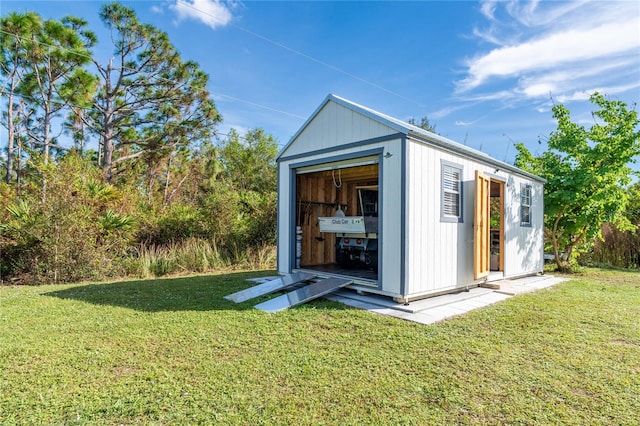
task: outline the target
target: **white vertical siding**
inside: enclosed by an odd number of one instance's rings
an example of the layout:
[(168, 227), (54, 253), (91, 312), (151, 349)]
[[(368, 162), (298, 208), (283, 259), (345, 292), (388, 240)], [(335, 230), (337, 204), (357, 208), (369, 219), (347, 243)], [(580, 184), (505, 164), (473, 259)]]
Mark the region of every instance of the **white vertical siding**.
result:
[(342, 145), (397, 133), (397, 131), (360, 113), (333, 102), (328, 102), (298, 136), (280, 156), (285, 157), (297, 155)]
[[(538, 272), (542, 269), (543, 223), (542, 184), (502, 171), (496, 171), (496, 166), (490, 166), (419, 142), (409, 141), (407, 169), (407, 245), (408, 267), (407, 276), (408, 296), (440, 292), (473, 284), (473, 218), (475, 182), (475, 170), (502, 178), (506, 182), (505, 193), (505, 277)], [(459, 165), (463, 169), (462, 176), (462, 223), (441, 222), (441, 160)], [(532, 184), (532, 227), (520, 227), (520, 183)]]
[[(442, 291), (472, 281), (473, 267), (473, 212), (472, 208), (473, 194), (473, 175), (475, 169), (470, 161), (421, 143), (410, 142), (408, 150), (408, 199), (407, 240), (408, 270), (407, 274), (408, 286), (408, 295)], [(441, 222), (441, 159), (462, 167), (462, 209), (463, 223)]]
[(373, 143), (353, 148), (338, 150), (316, 155), (279, 162), (278, 212), (278, 273), (290, 273), (293, 267), (291, 256), (292, 232), (295, 232), (295, 218), (290, 216), (291, 206), (296, 200), (290, 199), (292, 186), (290, 170), (291, 165), (312, 161), (322, 165), (323, 160), (330, 162), (332, 158), (348, 154), (356, 155), (360, 152), (382, 148), (385, 154), (380, 165), (381, 180), (378, 182), (382, 192), (382, 198), (379, 210), (383, 240), (379, 240), (379, 249), (382, 255), (383, 262), (380, 268), (380, 278), (383, 285), (382, 291), (393, 296), (401, 296), (401, 244), (402, 238), (400, 217), (402, 200), (402, 194), (400, 184), (402, 177), (402, 142), (399, 138), (383, 142)]
[(278, 187), (277, 191), (278, 195), (277, 204), (278, 215), (277, 230), (277, 265), (278, 273), (283, 274), (291, 273), (293, 266), (290, 258), (292, 238), (289, 232), (295, 232), (295, 218), (290, 217), (291, 208), (290, 210), (291, 203), (295, 203), (295, 199), (291, 200), (290, 193), (291, 185), (289, 168), (288, 163), (278, 163)]
[(404, 260), (401, 255), (403, 238), (402, 229), (402, 190), (401, 186), (403, 170), (402, 169), (403, 145), (401, 140), (396, 140), (384, 145), (384, 152), (382, 168), (382, 198), (380, 207), (382, 227), (382, 238), (379, 242), (382, 254), (382, 264), (379, 269), (381, 276), (382, 290), (396, 296), (401, 296), (402, 281), (402, 267)]
[[(505, 196), (509, 201), (505, 207), (505, 215), (506, 219), (505, 228), (505, 276), (513, 276), (542, 271), (544, 264), (543, 254), (544, 246), (544, 222), (543, 187), (541, 183), (522, 178), (514, 175), (510, 177), (505, 190)], [(522, 184), (531, 184), (531, 226), (522, 226), (520, 220), (520, 193)]]

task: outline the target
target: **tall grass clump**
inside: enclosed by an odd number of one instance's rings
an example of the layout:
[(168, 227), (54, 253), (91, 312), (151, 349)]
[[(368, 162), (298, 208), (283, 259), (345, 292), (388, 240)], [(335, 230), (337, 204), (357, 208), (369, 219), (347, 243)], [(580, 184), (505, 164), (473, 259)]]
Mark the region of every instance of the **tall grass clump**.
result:
[(263, 245), (259, 247), (251, 247), (240, 250), (229, 251), (225, 253), (221, 252), (214, 243), (201, 239), (192, 238), (185, 241), (161, 246), (157, 245), (141, 245), (137, 247), (130, 262), (129, 273), (141, 278), (150, 278), (174, 274), (201, 273), (224, 270), (243, 269), (275, 269), (276, 249), (274, 245)]
[(239, 264), (244, 265), (244, 269), (276, 269), (276, 261), (277, 251), (276, 246), (266, 244), (261, 246), (248, 248), (245, 252), (244, 262)]
[(175, 247), (176, 262), (178, 266), (186, 271), (201, 272), (207, 272), (212, 270), (229, 269), (229, 262), (224, 259), (219, 252), (215, 244), (205, 240), (192, 238)]
[(172, 263), (170, 258), (171, 254), (167, 247), (152, 245), (146, 246), (141, 244), (135, 251), (133, 256), (130, 260), (128, 273), (143, 278), (148, 278), (165, 275), (172, 272), (173, 268), (171, 267)]
[(275, 245), (266, 243), (258, 246), (241, 247), (235, 244), (230, 247), (229, 254), (234, 266), (238, 269), (275, 269), (276, 263), (277, 249)]

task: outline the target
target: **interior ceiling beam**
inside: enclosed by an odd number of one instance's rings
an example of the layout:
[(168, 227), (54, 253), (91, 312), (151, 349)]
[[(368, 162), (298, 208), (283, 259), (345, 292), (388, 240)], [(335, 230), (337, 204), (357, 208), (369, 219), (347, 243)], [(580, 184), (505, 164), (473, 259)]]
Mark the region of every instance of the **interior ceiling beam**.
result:
[(378, 164), (362, 166), (357, 167), (337, 169), (332, 171), (326, 171), (320, 172), (323, 178), (331, 180), (335, 178), (335, 180), (341, 179), (343, 182), (348, 181), (369, 180), (378, 178)]

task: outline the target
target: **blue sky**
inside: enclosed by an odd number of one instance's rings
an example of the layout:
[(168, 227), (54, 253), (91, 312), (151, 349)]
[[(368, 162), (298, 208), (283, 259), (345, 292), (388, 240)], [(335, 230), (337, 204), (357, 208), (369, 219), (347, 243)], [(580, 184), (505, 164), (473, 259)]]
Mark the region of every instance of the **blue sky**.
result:
[[(219, 132), (261, 127), (276, 137), (280, 145), (284, 145), (330, 92), (399, 119), (428, 117), (440, 134), (512, 163), (515, 153), (512, 142), (522, 142), (536, 154), (546, 150), (545, 139), (556, 126), (550, 111), (553, 102), (563, 102), (572, 112), (574, 121), (588, 125), (593, 122), (588, 95), (596, 90), (632, 105), (640, 100), (640, 1), (470, 1), (352, 2), (171, 0), (167, 1), (121, 1), (135, 10), (140, 20), (166, 32), (185, 60), (195, 60), (210, 77), (210, 90), (224, 119)], [(112, 51), (108, 34), (97, 16), (103, 1), (49, 1), (1, 0), (0, 13), (34, 11), (46, 18), (58, 19), (69, 14), (85, 18), (98, 36), (96, 55), (106, 63)]]

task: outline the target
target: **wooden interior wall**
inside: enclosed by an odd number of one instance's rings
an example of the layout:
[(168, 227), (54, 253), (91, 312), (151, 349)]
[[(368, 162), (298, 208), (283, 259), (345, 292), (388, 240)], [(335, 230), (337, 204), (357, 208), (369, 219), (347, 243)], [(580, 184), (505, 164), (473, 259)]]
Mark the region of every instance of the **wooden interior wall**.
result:
[(377, 165), (361, 166), (333, 171), (327, 171), (296, 175), (296, 225), (302, 227), (302, 246), (301, 267), (331, 264), (335, 263), (335, 250), (336, 238), (335, 233), (320, 233), (317, 217), (333, 216), (339, 203), (347, 216), (357, 216), (357, 199), (356, 186), (367, 185), (376, 185), (378, 181), (378, 169)]
[[(497, 271), (504, 271), (504, 258), (505, 254), (504, 251), (505, 219), (504, 214), (505, 210), (504, 205), (504, 182), (491, 180), (490, 185), (491, 213), (490, 211), (491, 217), (499, 216), (499, 224), (498, 228), (491, 228), (492, 240), (490, 244), (492, 253), (496, 250), (494, 250), (495, 243), (497, 243), (497, 252), (499, 256), (499, 265)], [(497, 234), (497, 241), (493, 241), (493, 234)]]

